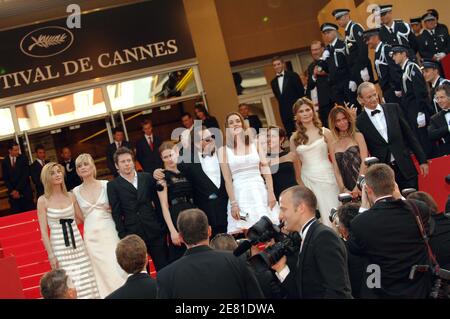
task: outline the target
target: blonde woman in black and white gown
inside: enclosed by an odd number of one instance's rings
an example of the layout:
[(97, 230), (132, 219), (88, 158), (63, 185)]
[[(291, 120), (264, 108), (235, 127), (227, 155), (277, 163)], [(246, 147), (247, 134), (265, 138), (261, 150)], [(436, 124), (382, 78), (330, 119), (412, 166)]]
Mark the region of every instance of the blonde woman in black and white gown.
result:
[[(77, 224), (81, 222), (81, 213), (75, 198), (73, 194), (67, 192), (64, 181), (64, 169), (62, 165), (52, 162), (50, 162), (43, 167), (41, 174), (41, 179), (44, 186), (44, 195), (40, 196), (37, 203), (38, 219), (43, 243), (48, 254), (49, 261), (52, 269), (56, 269), (61, 268), (65, 270), (72, 280), (77, 291), (77, 297), (80, 299), (90, 299), (99, 298), (98, 290), (95, 277), (89, 257), (86, 252), (83, 240), (78, 229)], [(48, 226), (50, 229), (50, 238), (48, 235)]]

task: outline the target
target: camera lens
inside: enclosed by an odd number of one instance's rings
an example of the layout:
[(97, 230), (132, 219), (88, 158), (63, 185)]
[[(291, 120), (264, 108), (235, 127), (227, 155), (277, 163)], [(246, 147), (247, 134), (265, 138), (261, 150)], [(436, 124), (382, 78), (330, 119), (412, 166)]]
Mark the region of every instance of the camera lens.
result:
[(358, 178), (357, 182), (357, 186), (360, 191), (362, 191), (362, 189), (365, 183), (365, 177), (364, 175), (360, 175)]

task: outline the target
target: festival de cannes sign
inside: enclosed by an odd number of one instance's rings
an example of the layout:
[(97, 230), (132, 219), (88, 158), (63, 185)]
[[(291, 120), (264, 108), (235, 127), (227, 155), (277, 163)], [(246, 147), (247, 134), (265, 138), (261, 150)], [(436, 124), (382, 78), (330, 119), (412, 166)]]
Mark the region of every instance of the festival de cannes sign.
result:
[(66, 19), (62, 19), (0, 32), (0, 99), (13, 96), (56, 87), (155, 66), (195, 58), (195, 53), (185, 15), (182, 0), (155, 0), (81, 15), (81, 28), (69, 28), (66, 23)]

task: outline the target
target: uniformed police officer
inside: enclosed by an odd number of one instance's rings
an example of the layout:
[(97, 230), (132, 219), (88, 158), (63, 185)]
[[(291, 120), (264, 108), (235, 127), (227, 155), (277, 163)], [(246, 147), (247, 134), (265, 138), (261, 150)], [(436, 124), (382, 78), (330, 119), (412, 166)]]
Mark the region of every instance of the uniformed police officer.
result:
[(375, 51), (374, 68), (376, 71), (378, 78), (378, 82), (383, 93), (383, 96), (385, 103), (396, 103), (401, 104), (402, 86), (402, 72), (401, 67), (394, 62), (390, 54), (391, 50), (391, 46), (382, 42), (381, 42), (379, 34), (381, 28), (375, 28), (364, 31), (363, 35), (368, 47)]
[[(322, 62), (320, 65), (329, 75), (329, 81), (332, 94), (332, 100), (340, 105), (344, 105), (344, 102), (349, 102), (352, 100), (349, 86), (350, 78), (350, 70), (347, 63), (345, 42), (338, 38), (338, 26), (332, 23), (325, 23), (321, 25), (321, 30), (325, 42), (328, 43), (321, 58)], [(356, 91), (356, 88), (352, 88)]]
[(350, 18), (349, 9), (337, 9), (332, 12), (332, 14), (336, 19), (338, 25), (345, 29), (345, 44), (348, 64), (351, 71), (351, 76), (350, 80), (356, 82), (357, 85), (366, 81), (373, 81), (373, 76), (370, 65), (370, 60), (368, 56), (368, 49), (367, 45), (364, 41), (363, 36), (364, 29), (361, 24), (353, 22)]
[(394, 20), (392, 14), (392, 5), (380, 5), (379, 9), (382, 26), (380, 30), (380, 37), (382, 42), (388, 44), (392, 46), (397, 45), (402, 45), (408, 48), (409, 52), (409, 58), (414, 61), (416, 60), (416, 55), (418, 48), (417, 40), (409, 25), (402, 20)]
[(446, 27), (442, 25), (438, 25), (436, 17), (431, 13), (427, 13), (422, 16), (422, 21), (425, 27), (422, 33), (418, 38), (419, 46), (419, 52), (422, 58), (429, 60), (438, 61), (438, 62), (450, 52), (450, 42), (449, 35), (448, 31)]
[(429, 123), (431, 110), (429, 98), (425, 80), (419, 66), (408, 58), (408, 48), (401, 45), (392, 46), (392, 56), (396, 64), (401, 66), (403, 72), (402, 79), (402, 101), (401, 105), (404, 113), (411, 128), (415, 134), (428, 158), (432, 158), (433, 154), (433, 149), (428, 137), (427, 127)]
[(437, 87), (444, 83), (450, 83), (450, 81), (441, 76), (439, 71), (440, 67), (439, 63), (434, 61), (424, 60), (422, 64), (422, 70), (425, 80), (429, 84), (430, 88), (430, 97), (433, 102), (432, 105), (432, 111), (431, 116), (437, 113), (441, 110), (439, 106), (434, 99), (435, 91)]
[(414, 33), (417, 38), (420, 34), (421, 34), (423, 30), (421, 20), (422, 20), (421, 17), (417, 17), (415, 18), (411, 18), (410, 21), (410, 26)]

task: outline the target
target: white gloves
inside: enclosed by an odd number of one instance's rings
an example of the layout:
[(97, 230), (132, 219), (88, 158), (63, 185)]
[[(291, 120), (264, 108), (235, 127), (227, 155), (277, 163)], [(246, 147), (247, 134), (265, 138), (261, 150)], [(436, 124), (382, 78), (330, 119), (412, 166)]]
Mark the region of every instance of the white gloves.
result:
[(364, 69), (360, 71), (361, 79), (365, 82), (371, 81), (370, 80), (370, 78), (369, 73), (367, 67), (365, 68)]
[(447, 55), (443, 52), (440, 52), (434, 55), (437, 61), (439, 61), (445, 57)]
[(417, 118), (417, 123), (419, 128), (425, 127), (426, 125), (426, 121), (425, 114), (421, 112), (419, 112)]
[(349, 84), (349, 88), (352, 92), (356, 92), (357, 88), (357, 86), (356, 82), (352, 81), (350, 81)]
[(402, 91), (394, 91), (395, 94), (399, 99), (402, 95)]
[(325, 60), (330, 57), (330, 52), (328, 50), (324, 50), (324, 51), (320, 59), (323, 60)]

